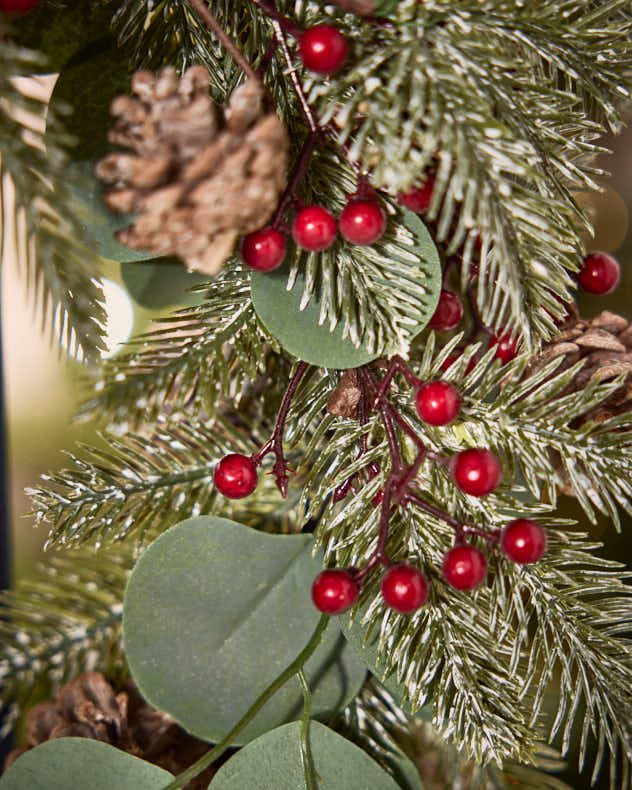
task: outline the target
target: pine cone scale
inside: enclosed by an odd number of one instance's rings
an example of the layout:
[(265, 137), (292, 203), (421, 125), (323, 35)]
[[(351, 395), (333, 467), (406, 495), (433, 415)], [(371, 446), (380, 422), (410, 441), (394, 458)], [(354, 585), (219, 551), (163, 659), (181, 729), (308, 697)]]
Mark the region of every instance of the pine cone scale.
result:
[(249, 80), (235, 90), (224, 112), (220, 113), (209, 95), (209, 77), (205, 69), (199, 66), (188, 69), (179, 80), (174, 70), (168, 68), (156, 75), (140, 71), (132, 78), (132, 89), (137, 97), (119, 97), (112, 103), (111, 112), (118, 119), (108, 138), (134, 152), (117, 152), (105, 157), (97, 166), (97, 177), (114, 187), (104, 197), (111, 210), (137, 215), (135, 221), (115, 235), (119, 242), (129, 247), (162, 255), (177, 255), (190, 268), (209, 274), (217, 273), (234, 248), (237, 238), (264, 226), (275, 210), (286, 179), (288, 140), (286, 129), (275, 113), (265, 111), (263, 88), (257, 80)]

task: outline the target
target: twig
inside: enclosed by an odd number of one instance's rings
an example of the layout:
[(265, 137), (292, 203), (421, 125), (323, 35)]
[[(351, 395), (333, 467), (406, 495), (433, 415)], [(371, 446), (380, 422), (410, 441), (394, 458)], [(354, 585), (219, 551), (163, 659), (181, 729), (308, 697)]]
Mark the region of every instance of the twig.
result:
[(271, 438), (255, 453), (251, 457), (257, 466), (268, 453), (273, 452), (276, 460), (272, 470), (276, 480), (277, 486), (283, 498), (287, 495), (288, 482), (287, 465), (283, 452), (283, 433), (288, 412), (294, 395), (302, 377), (309, 366), (306, 362), (299, 362), (295, 372), (290, 381), (283, 398), (277, 417), (274, 430)]
[(215, 33), (223, 46), (229, 53), (246, 74), (250, 78), (257, 80), (259, 76), (252, 66), (237, 47), (202, 0), (189, 0), (189, 2), (199, 16)]
[(293, 204), (298, 203), (298, 188), (304, 177), (309, 165), (310, 160), (318, 140), (318, 132), (310, 132), (307, 136), (303, 144), (303, 148), (295, 165), (293, 175), (284, 192), (280, 200), (271, 223), (272, 227), (279, 229), (283, 224), (287, 213)]
[(296, 71), (296, 66), (289, 51), (283, 28), (279, 22), (275, 21), (273, 25), (276, 40), (281, 49), (282, 54), (289, 72), (294, 89), (311, 132), (315, 132), (320, 130), (320, 125), (313, 112), (304, 93), (300, 80)]
[(419, 496), (407, 490), (400, 500), (404, 504), (410, 502), (426, 512), (446, 522), (454, 528), (457, 542), (462, 542), (467, 535), (476, 535), (485, 539), (488, 543), (493, 544), (498, 543), (500, 536), (500, 530), (487, 531), (475, 526), (467, 524), (425, 501)]

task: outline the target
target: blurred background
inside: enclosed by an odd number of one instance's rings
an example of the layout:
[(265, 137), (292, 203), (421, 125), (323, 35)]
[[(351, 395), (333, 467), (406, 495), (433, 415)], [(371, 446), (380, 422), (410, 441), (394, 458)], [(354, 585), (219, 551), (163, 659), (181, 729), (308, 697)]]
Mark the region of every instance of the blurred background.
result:
[[(34, 528), (33, 520), (28, 517), (29, 503), (23, 489), (37, 482), (40, 476), (64, 465), (63, 451), (72, 449), (77, 441), (97, 442), (92, 426), (73, 423), (73, 412), (85, 393), (81, 379), (80, 365), (43, 335), (31, 301), (25, 291), (24, 279), (9, 259), (4, 267), (2, 281), (2, 329), (7, 438), (8, 506), (11, 541), (11, 572), (13, 580), (29, 573), (42, 554), (46, 530)], [(622, 282), (614, 293), (605, 297), (579, 296), (580, 311), (588, 318), (607, 308), (632, 319), (632, 230), (629, 223), (632, 206), (632, 129), (618, 136), (602, 141), (616, 153), (600, 160), (598, 164), (612, 173), (602, 181), (603, 193), (579, 198), (591, 215), (596, 230), (594, 239), (587, 239), (588, 249), (615, 253), (622, 267)], [(143, 330), (153, 316), (165, 311), (138, 306), (127, 294), (119, 263), (104, 263), (109, 321), (110, 354), (132, 334)], [(576, 518), (580, 528), (605, 543), (604, 555), (614, 559), (632, 558), (632, 524), (628, 517), (619, 535), (605, 518), (591, 526), (573, 499), (563, 497), (559, 516)], [(571, 754), (566, 779), (575, 788), (589, 788), (589, 775), (580, 778), (573, 769), (577, 759)], [(598, 786), (608, 786), (605, 771)]]

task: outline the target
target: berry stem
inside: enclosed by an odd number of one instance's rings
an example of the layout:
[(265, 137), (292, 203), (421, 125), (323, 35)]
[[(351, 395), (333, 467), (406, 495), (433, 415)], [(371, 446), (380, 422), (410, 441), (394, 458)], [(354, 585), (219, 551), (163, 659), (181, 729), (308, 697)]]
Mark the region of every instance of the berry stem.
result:
[(389, 388), (393, 378), (397, 373), (401, 373), (406, 379), (410, 386), (414, 388), (418, 387), (421, 382), (412, 372), (401, 356), (397, 355), (391, 359), (384, 377), (381, 382), (374, 400), (374, 407), (377, 407), (380, 402)]
[(283, 436), (285, 424), (290, 406), (301, 379), (309, 366), (306, 362), (299, 362), (284, 395), (278, 412), (274, 430), (271, 438), (255, 453), (250, 457), (258, 466), (268, 453), (273, 452), (276, 459), (271, 472), (275, 477), (277, 486), (283, 498), (287, 495), (288, 482), (287, 465), (283, 451)]
[(189, 0), (189, 3), (198, 15), (213, 31), (224, 47), (249, 78), (257, 80), (259, 79), (257, 72), (237, 47), (202, 0)]
[(296, 162), (292, 176), (281, 198), (273, 218), (270, 224), (274, 229), (280, 230), (284, 224), (286, 215), (290, 208), (298, 202), (298, 189), (307, 171), (311, 157), (318, 141), (319, 133), (315, 131), (310, 131), (305, 140), (298, 159)]
[(476, 535), (483, 538), (490, 544), (497, 544), (500, 538), (500, 530), (487, 531), (482, 529), (465, 523), (437, 507), (432, 505), (413, 492), (407, 491), (401, 496), (400, 501), (405, 504), (411, 503), (428, 513), (446, 522), (454, 528), (457, 542), (464, 542), (466, 535)]
[(230, 746), (233, 741), (239, 734), (254, 718), (274, 694), (302, 669), (304, 665), (313, 654), (319, 645), (330, 619), (328, 615), (322, 615), (307, 644), (294, 660), (290, 663), (264, 691), (241, 719), (220, 742), (187, 769), (176, 777), (164, 790), (179, 790), (219, 758)]
[(261, 79), (267, 72), (278, 46), (278, 41), (276, 35), (270, 42), (263, 55), (259, 64), (256, 69), (258, 77)]

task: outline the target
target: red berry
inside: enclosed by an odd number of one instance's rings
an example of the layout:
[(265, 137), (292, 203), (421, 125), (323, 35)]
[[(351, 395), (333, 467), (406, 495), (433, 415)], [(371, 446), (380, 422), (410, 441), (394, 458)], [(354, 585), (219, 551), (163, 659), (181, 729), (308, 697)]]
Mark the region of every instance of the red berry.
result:
[(336, 27), (322, 24), (305, 30), (300, 39), (300, 56), (306, 68), (312, 71), (323, 74), (332, 74), (340, 69), (348, 56), (349, 46), (346, 38)]
[[(440, 367), (442, 371), (447, 371), (450, 366), (460, 358), (460, 356), (454, 355), (450, 355), (443, 362)], [(468, 362), (466, 368), (465, 375), (469, 374), (479, 361), (477, 356), (473, 356)]]
[(11, 14), (25, 14), (39, 4), (39, 0), (0, 0), (0, 12)]
[(241, 244), (241, 256), (246, 265), (255, 270), (265, 272), (276, 269), (283, 261), (286, 251), (286, 238), (284, 234), (272, 227), (267, 227), (249, 234), (244, 237)]
[(527, 519), (515, 519), (508, 524), (503, 531), (501, 539), (501, 547), (506, 556), (515, 563), (526, 564), (538, 561), (546, 551), (547, 545), (547, 539), (545, 531), (538, 523)]
[(423, 184), (419, 187), (415, 187), (404, 193), (400, 192), (397, 197), (397, 202), (415, 213), (425, 213), (428, 209), (431, 203), (435, 182), (435, 178), (434, 174), (429, 174)]
[(322, 207), (317, 205), (313, 205), (301, 209), (296, 215), (293, 223), (292, 234), (295, 241), (298, 246), (310, 251), (323, 251), (332, 245), (337, 235), (337, 228), (336, 221), (332, 214)]
[(346, 240), (355, 244), (368, 245), (372, 244), (382, 236), (386, 226), (386, 216), (384, 211), (377, 203), (370, 201), (355, 201), (347, 204), (342, 213), (339, 220), (340, 232)]
[(258, 480), (255, 462), (248, 456), (242, 454), (232, 453), (221, 459), (214, 472), (214, 483), (219, 492), (230, 499), (240, 499), (248, 496), (255, 490)]
[(387, 570), (381, 582), (381, 593), (386, 604), (391, 608), (404, 614), (412, 613), (424, 604), (428, 598), (429, 586), (427, 579), (417, 568), (403, 563), (392, 567)]
[(441, 292), (437, 307), (428, 325), (429, 328), (442, 331), (453, 330), (459, 323), (463, 315), (463, 305), (458, 295), (444, 288)]
[(416, 408), (421, 419), (431, 425), (440, 426), (445, 425), (453, 421), (459, 413), (461, 402), (460, 394), (454, 385), (443, 381), (433, 381), (422, 384), (416, 392)]
[(479, 448), (471, 448), (458, 453), (452, 460), (452, 473), (457, 486), (465, 493), (475, 496), (482, 496), (488, 494), (498, 486), (502, 479), (502, 468), (499, 460), (489, 449)]
[(488, 347), (491, 348), (496, 345), (494, 359), (500, 359), (504, 365), (514, 359), (519, 353), (516, 346), (517, 341), (510, 339), (510, 333), (506, 333), (501, 336), (492, 335), (490, 339)]
[(468, 545), (457, 545), (445, 554), (443, 565), (443, 573), (446, 580), (451, 586), (459, 590), (470, 590), (476, 587), (484, 580), (487, 569), (487, 564), (484, 554), (476, 548)]
[(584, 258), (584, 264), (578, 275), (579, 287), (586, 292), (598, 295), (604, 295), (613, 291), (619, 283), (620, 275), (620, 269), (619, 264), (613, 256), (600, 252), (592, 252)]
[(351, 608), (357, 599), (359, 590), (357, 585), (351, 574), (347, 570), (341, 569), (323, 570), (315, 579), (312, 586), (312, 600), (317, 609), (325, 614), (336, 615), (341, 614)]

